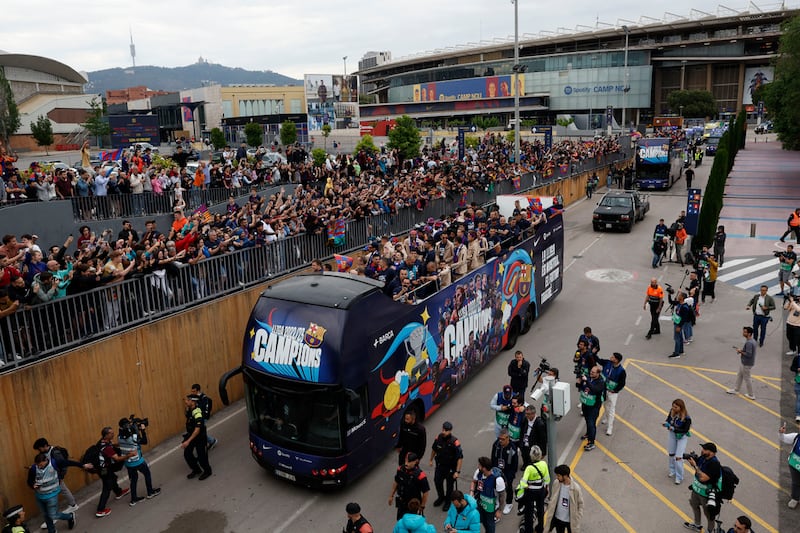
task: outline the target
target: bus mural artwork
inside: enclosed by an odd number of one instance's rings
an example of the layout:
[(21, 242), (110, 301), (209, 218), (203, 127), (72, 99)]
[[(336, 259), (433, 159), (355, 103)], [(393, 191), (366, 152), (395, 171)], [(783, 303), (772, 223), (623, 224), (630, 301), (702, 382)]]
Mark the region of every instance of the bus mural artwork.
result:
[(242, 365), (225, 374), (220, 381), (220, 397), (227, 404), (226, 382), (234, 375), (243, 374), (251, 450), (255, 461), (279, 477), (315, 488), (343, 486), (364, 474), (395, 445), (403, 414), (411, 410), (423, 421), (504, 348), (510, 348), (560, 292), (563, 273), (563, 222), (561, 212), (552, 210), (546, 223), (499, 256), (413, 304), (396, 302), (383, 292), (383, 283), (355, 275), (336, 273), (295, 275), (267, 288), (260, 296), (247, 323), (242, 350)]

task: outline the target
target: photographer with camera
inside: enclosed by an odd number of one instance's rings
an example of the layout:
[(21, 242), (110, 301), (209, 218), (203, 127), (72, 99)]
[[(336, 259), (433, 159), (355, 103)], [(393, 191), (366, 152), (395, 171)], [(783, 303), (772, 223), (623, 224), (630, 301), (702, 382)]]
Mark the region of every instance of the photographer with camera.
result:
[(753, 315), (753, 322), (752, 326), (754, 331), (754, 338), (758, 338), (759, 346), (763, 346), (766, 334), (766, 328), (768, 323), (771, 319), (769, 315), (770, 311), (775, 310), (776, 308), (774, 300), (768, 293), (768, 289), (767, 285), (761, 285), (758, 293), (751, 298), (745, 310), (752, 309)]
[(691, 325), (694, 315), (694, 311), (686, 302), (686, 294), (680, 291), (675, 299), (672, 298), (672, 293), (668, 291), (668, 295), (669, 303), (674, 307), (672, 316), (673, 326), (674, 352), (668, 358), (680, 358), (684, 352), (684, 345), (683, 330), (687, 325)]
[(773, 252), (774, 256), (779, 259), (779, 271), (780, 293), (776, 294), (779, 296), (784, 296), (786, 291), (784, 287), (785, 283), (790, 288), (792, 287), (788, 284), (791, 278), (792, 271), (797, 260), (797, 256), (793, 249), (793, 245), (789, 244), (784, 252), (777, 251)]
[(128, 455), (125, 464), (130, 480), (130, 488), (131, 500), (129, 505), (132, 507), (146, 498), (137, 496), (138, 476), (140, 472), (144, 475), (148, 499), (158, 496), (161, 492), (161, 488), (153, 488), (150, 468), (142, 453), (141, 444), (147, 444), (146, 428), (149, 423), (147, 418), (139, 419), (132, 415), (128, 418), (119, 419), (118, 442), (122, 454)]
[(717, 506), (709, 506), (709, 494), (716, 489), (721, 473), (721, 466), (719, 461), (716, 457), (717, 449), (715, 443), (709, 442), (701, 444), (701, 452), (699, 456), (694, 453), (684, 454), (683, 458), (695, 469), (695, 474), (691, 489), (690, 504), (694, 513), (694, 522), (683, 522), (686, 528), (695, 531), (702, 531), (701, 518), (701, 508), (708, 521), (708, 531), (713, 531)]

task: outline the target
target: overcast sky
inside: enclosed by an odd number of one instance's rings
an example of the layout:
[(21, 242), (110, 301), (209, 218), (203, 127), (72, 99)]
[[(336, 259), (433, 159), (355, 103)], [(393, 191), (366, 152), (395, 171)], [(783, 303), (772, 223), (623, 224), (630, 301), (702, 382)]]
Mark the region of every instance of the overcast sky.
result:
[[(343, 56), (347, 56), (347, 72), (353, 72), (364, 52), (390, 50), (394, 58), (458, 44), (513, 37), (514, 6), (510, 0), (404, 0), (400, 1), (238, 0), (211, 1), (207, 0), (105, 0), (101, 2), (80, 0), (2, 0), (3, 28), (0, 32), (0, 50), (50, 57), (83, 72), (131, 65), (129, 28), (133, 31), (137, 65), (182, 66), (196, 62), (200, 56), (214, 63), (251, 70), (270, 70), (299, 79), (305, 73), (341, 73), (344, 68)], [(584, 0), (563, 3), (519, 0), (519, 34), (565, 29), (574, 32), (578, 26), (621, 25), (620, 19), (647, 22), (645, 16), (663, 20), (665, 13), (651, 3), (623, 0), (612, 3)], [(674, 15), (687, 17), (695, 1), (675, 0), (666, 4)], [(704, 11), (717, 15), (717, 4), (699, 4)], [(744, 0), (725, 1), (733, 9), (745, 9)], [(778, 3), (758, 3), (766, 11), (778, 8)], [(792, 0), (788, 4), (795, 8), (800, 0)]]

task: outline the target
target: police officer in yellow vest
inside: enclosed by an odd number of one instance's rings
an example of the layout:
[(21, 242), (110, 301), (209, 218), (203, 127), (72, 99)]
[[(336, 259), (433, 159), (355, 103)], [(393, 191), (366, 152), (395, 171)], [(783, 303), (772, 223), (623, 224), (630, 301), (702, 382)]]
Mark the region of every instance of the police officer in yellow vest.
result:
[(199, 395), (191, 394), (184, 399), (186, 410), (186, 431), (181, 446), (184, 450), (184, 457), (191, 471), (187, 478), (192, 479), (198, 476), (200, 480), (205, 480), (213, 474), (208, 461), (207, 442), (207, 434), (202, 412), (198, 405), (200, 401)]
[(30, 533), (24, 523), (26, 517), (24, 509), (21, 505), (16, 505), (6, 510), (3, 514), (7, 524), (3, 529), (3, 532), (14, 533)]
[(689, 456), (688, 461), (696, 471), (691, 488), (690, 504), (694, 513), (694, 522), (684, 522), (684, 526), (689, 530), (699, 531), (703, 529), (701, 522), (701, 507), (708, 521), (708, 531), (713, 531), (717, 507), (711, 508), (707, 506), (709, 491), (718, 489), (721, 475), (721, 465), (716, 457), (717, 447), (713, 442), (701, 444), (701, 455), (696, 457)]

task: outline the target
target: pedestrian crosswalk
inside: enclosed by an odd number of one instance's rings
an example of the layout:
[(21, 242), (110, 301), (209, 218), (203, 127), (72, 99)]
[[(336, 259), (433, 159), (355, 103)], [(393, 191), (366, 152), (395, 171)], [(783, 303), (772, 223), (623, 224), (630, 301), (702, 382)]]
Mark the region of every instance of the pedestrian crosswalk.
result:
[(727, 259), (718, 272), (717, 280), (723, 282), (734, 285), (739, 288), (751, 291), (757, 291), (761, 285), (767, 285), (769, 294), (775, 294), (780, 292), (780, 285), (778, 280), (779, 260), (773, 256), (761, 256), (757, 257)]

